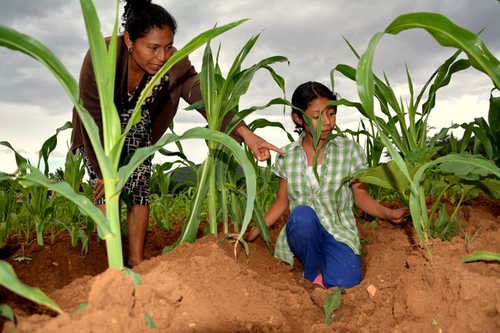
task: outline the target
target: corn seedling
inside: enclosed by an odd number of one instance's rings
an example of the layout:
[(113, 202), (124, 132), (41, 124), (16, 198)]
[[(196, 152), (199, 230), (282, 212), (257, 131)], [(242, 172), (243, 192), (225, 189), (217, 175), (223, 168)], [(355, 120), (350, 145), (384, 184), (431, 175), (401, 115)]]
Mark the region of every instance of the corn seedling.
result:
[[(30, 186), (18, 186), (23, 195), (21, 199), (25, 207), (28, 209), (30, 218), (33, 220), (36, 231), (38, 244), (43, 246), (44, 242), (43, 238), (45, 232), (53, 219), (54, 208), (55, 208), (51, 187), (48, 185), (42, 185), (30, 184)], [(44, 166), (44, 176), (48, 179), (49, 173), (49, 168), (48, 159), (51, 152), (56, 148), (57, 142), (57, 136), (60, 132), (72, 127), (68, 121), (65, 125), (57, 129), (56, 133), (44, 142), (39, 152), (39, 160), (36, 168), (39, 169), (43, 161)], [(31, 163), (20, 155), (8, 142), (0, 142), (0, 144), (10, 149), (15, 153), (17, 165), (20, 171), (20, 176), (16, 179), (22, 183), (22, 180), (26, 172), (23, 167), (23, 165), (32, 167)]]
[(463, 230), (462, 226), (459, 226), (464, 235), (464, 240), (466, 248), (467, 251), (468, 247), (476, 237), (481, 229), (482, 229), (483, 224), (476, 232), (472, 237), (471, 234), (466, 232)]
[[(225, 130), (226, 133), (231, 133), (240, 122), (248, 115), (255, 111), (278, 103), (274, 100), (261, 107), (253, 107), (246, 110), (239, 111), (239, 101), (242, 95), (246, 93), (256, 72), (261, 69), (267, 69), (277, 84), (284, 90), (284, 80), (274, 72), (270, 66), (272, 63), (287, 61), (284, 57), (278, 56), (267, 58), (245, 70), (241, 70), (242, 63), (258, 39), (259, 34), (249, 40), (235, 59), (225, 79), (218, 64), (218, 57), (215, 63), (209, 42), (206, 46), (201, 71), (199, 75), (201, 89), (204, 100), (192, 105), (189, 109), (204, 107), (207, 115), (208, 128), (214, 131), (220, 130), (223, 121), (228, 113), (233, 112), (235, 116)], [(198, 170), (198, 186), (190, 213), (184, 222), (182, 236), (173, 247), (184, 241), (193, 241), (199, 224), (199, 212), (204, 195), (208, 198), (209, 224), (209, 231), (217, 236), (217, 226), (218, 216), (216, 206), (218, 196), (217, 191), (218, 186), (221, 194), (220, 201), (222, 209), (222, 214), (226, 222), (225, 231), (227, 231), (227, 190), (225, 186), (225, 172), (229, 162), (226, 158), (226, 165), (218, 165), (225, 159), (224, 155), (230, 156), (227, 150), (214, 142), (208, 142), (209, 154), (206, 160)], [(247, 185), (246, 207), (239, 239), (240, 241), (250, 221), (252, 215), (247, 212), (254, 212), (254, 201), (256, 193), (255, 176), (254, 168), (247, 158), (245, 164), (237, 159), (245, 174)], [(216, 175), (218, 169), (218, 177), (223, 177), (216, 181)]]

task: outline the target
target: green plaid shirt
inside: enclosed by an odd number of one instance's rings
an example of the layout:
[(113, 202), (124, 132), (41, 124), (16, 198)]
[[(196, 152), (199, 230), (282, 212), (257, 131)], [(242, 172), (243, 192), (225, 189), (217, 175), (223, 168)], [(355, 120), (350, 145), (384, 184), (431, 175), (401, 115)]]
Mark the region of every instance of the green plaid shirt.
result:
[[(366, 157), (362, 148), (355, 142), (342, 137), (337, 137), (332, 141), (327, 142), (322, 165), (318, 166), (319, 186), (312, 186), (307, 175), (307, 156), (301, 144), (304, 134), (298, 140), (282, 148), (286, 154), (277, 156), (276, 161), (272, 171), (279, 177), (287, 180), (287, 189), (290, 211), (299, 205), (307, 205), (313, 208), (317, 214), (321, 223), (330, 234), (334, 236), (337, 241), (347, 244), (356, 254), (360, 254), (360, 241), (355, 219), (352, 209), (354, 204), (354, 198), (349, 182), (345, 182), (337, 198), (335, 192), (339, 189), (342, 178), (353, 174), (359, 170), (366, 167)], [(275, 250), (275, 256), (293, 266), (293, 255), (288, 245), (285, 232), (286, 225), (279, 234)]]

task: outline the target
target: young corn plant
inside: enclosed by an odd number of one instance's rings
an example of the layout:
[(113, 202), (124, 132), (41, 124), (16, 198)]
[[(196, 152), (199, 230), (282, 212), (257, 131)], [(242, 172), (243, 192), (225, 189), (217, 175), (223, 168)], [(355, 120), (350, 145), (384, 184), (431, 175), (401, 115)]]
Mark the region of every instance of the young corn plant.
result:
[[(35, 185), (27, 187), (19, 186), (19, 189), (23, 195), (21, 199), (29, 214), (30, 219), (34, 222), (37, 238), (38, 245), (43, 245), (45, 232), (54, 219), (54, 215), (55, 203), (51, 194), (51, 187), (44, 185)], [(49, 166), (48, 161), (50, 153), (53, 152), (57, 145), (57, 137), (60, 132), (72, 127), (69, 121), (66, 124), (56, 130), (56, 133), (44, 142), (39, 152), (39, 159), (36, 168), (39, 169), (43, 163), (44, 167), (44, 175), (47, 179), (49, 175)], [(17, 165), (20, 171), (20, 179), (22, 179), (26, 172), (22, 165), (27, 165), (31, 166), (30, 162), (19, 154), (8, 142), (2, 141), (0, 144), (12, 150), (15, 155)], [(27, 242), (30, 240), (27, 237)]]
[[(71, 237), (72, 245), (76, 247), (79, 239), (82, 243), (82, 253), (88, 253), (88, 237), (84, 230), (86, 225), (88, 234), (92, 233), (94, 229), (92, 220), (89, 222), (87, 217), (83, 214), (75, 203), (63, 197), (56, 197), (56, 207), (55, 222), (57, 226), (66, 229)], [(70, 148), (66, 155), (65, 167), (63, 175), (63, 180), (69, 184), (75, 193), (79, 193), (82, 186), (82, 180), (85, 172), (85, 168), (83, 163), (83, 159), (78, 149), (74, 155)], [(54, 226), (52, 224), (51, 228), (53, 233)], [(54, 234), (51, 239), (54, 239)]]
[(496, 165), (500, 167), (500, 97), (495, 97), (490, 92), (488, 120), (487, 122), (484, 118), (475, 118), (474, 122), (469, 124), (464, 124), (461, 126), (467, 129), (465, 130), (473, 131), (476, 138), (474, 149), (474, 153), (478, 153), (481, 146), (485, 149), (488, 159), (494, 161)]
[[(428, 137), (428, 119), (435, 104), (436, 95), (438, 90), (448, 85), (453, 74), (471, 67), (466, 59), (457, 59), (462, 50), (459, 50), (442, 64), (430, 77), (416, 97), (411, 76), (407, 67), (406, 68), (410, 97), (409, 101), (405, 105), (401, 99), (399, 102), (386, 76), (383, 81), (373, 74), (374, 86), (374, 95), (377, 99), (382, 113), (386, 116), (387, 120), (381, 117), (375, 116), (381, 129), (408, 162), (419, 165), (430, 160), (441, 147), (435, 147), (436, 142), (447, 134), (448, 130), (443, 130), (429, 142)], [(380, 134), (376, 132), (373, 122), (371, 126), (373, 142), (367, 140), (367, 155), (374, 153), (379, 162), (384, 146), (380, 139)], [(337, 71), (355, 82), (357, 72), (354, 68), (342, 64), (335, 67), (331, 72), (332, 87), (334, 84), (334, 75)], [(361, 104), (347, 101), (343, 105), (356, 107), (362, 115), (371, 119)], [(428, 99), (422, 106), (422, 111), (418, 112), (422, 99), (428, 87)], [(358, 59), (360, 58), (353, 46), (346, 40), (347, 44)]]
[(376, 92), (376, 82), (372, 70), (373, 58), (377, 44), (385, 33), (396, 34), (404, 30), (415, 28), (422, 28), (426, 30), (443, 46), (455, 47), (467, 54), (470, 65), (488, 75), (497, 89), (500, 87), (500, 62), (495, 58), (477, 35), (456, 25), (443, 15), (431, 13), (412, 13), (398, 16), (385, 30), (374, 35), (371, 40), (367, 50), (360, 58), (356, 73), (356, 82), (361, 104), (369, 119), (374, 122), (384, 144), (400, 170), (402, 171), (409, 184), (410, 193), (409, 204), (414, 225), (420, 239), (431, 257), (431, 253), (425, 244), (428, 237), (424, 230), (429, 223), (424, 191), (421, 185), (426, 170), (443, 162), (450, 162), (471, 164), (487, 170), (497, 177), (500, 177), (500, 169), (490, 162), (473, 156), (455, 155), (448, 155), (423, 164), (412, 177), (406, 163), (392, 143), (388, 134), (384, 129), (384, 124), (375, 115), (373, 98)]
[[(422, 231), (425, 237), (439, 238), (445, 240), (451, 240), (458, 228), (458, 211), (463, 200), (468, 196), (477, 196), (481, 192), (486, 193), (490, 198), (500, 199), (500, 181), (489, 171), (483, 168), (469, 164), (463, 164), (462, 159), (460, 162), (454, 161), (443, 162), (433, 167), (424, 165), (419, 167), (407, 165), (410, 176), (414, 180), (416, 175), (424, 171), (428, 179), (430, 173), (439, 176), (433, 178), (432, 188), (437, 190), (437, 194), (428, 216), (433, 217), (438, 212), (435, 219), (429, 218), (428, 224), (422, 225)], [(375, 185), (397, 192), (403, 204), (409, 204), (409, 188), (410, 182), (403, 172), (397, 165), (395, 161), (390, 161), (376, 167), (361, 171), (353, 177), (366, 183)], [(446, 204), (441, 203), (441, 199), (448, 193), (458, 193), (459, 199), (450, 216), (446, 209)], [(492, 166), (491, 162), (481, 157), (468, 155), (472, 158), (488, 163)], [(464, 157), (468, 154), (451, 154), (449, 156)]]
[[(263, 238), (271, 249), (267, 236), (268, 230), (263, 218), (265, 213), (270, 207), (275, 199), (278, 186), (278, 180), (276, 176), (271, 173), (271, 160), (266, 161), (268, 167), (260, 167), (257, 161), (253, 160), (253, 165), (257, 178), (257, 184), (256, 203), (254, 207), (253, 217), (254, 221), (259, 221), (255, 224), (259, 229)], [(246, 182), (242, 175), (236, 176), (237, 166), (233, 158), (230, 158), (225, 169), (226, 171), (225, 187), (228, 192), (228, 204), (230, 208), (228, 212), (229, 217), (233, 224), (234, 231), (239, 234), (244, 210), (242, 203), (246, 195)], [(291, 135), (280, 122), (273, 122), (261, 118), (253, 121), (248, 125), (252, 132), (260, 128), (268, 128), (273, 127), (281, 130), (285, 132), (290, 142), (295, 141)], [(246, 151), (249, 158), (252, 158), (252, 153), (247, 146)], [(227, 217), (223, 216), (225, 229), (228, 222), (226, 221)]]
[[(287, 62), (286, 58), (281, 56), (269, 57), (246, 69), (241, 69), (242, 63), (258, 39), (259, 34), (249, 40), (237, 56), (230, 69), (225, 79), (223, 76), (217, 60), (214, 64), (212, 50), (209, 42), (206, 46), (201, 71), (199, 75), (201, 89), (204, 101), (192, 105), (189, 109), (204, 107), (207, 115), (208, 128), (214, 131), (220, 130), (224, 117), (230, 112), (236, 114), (224, 132), (231, 133), (235, 128), (245, 117), (253, 112), (278, 103), (274, 100), (261, 107), (253, 107), (246, 110), (239, 110), (240, 97), (246, 93), (256, 72), (261, 69), (267, 69), (280, 88), (284, 91), (284, 80), (274, 72), (270, 65), (277, 62)], [(227, 151), (215, 142), (208, 142), (209, 155), (198, 171), (198, 185), (190, 213), (184, 222), (181, 238), (171, 247), (165, 250), (170, 249), (185, 241), (193, 242), (200, 222), (199, 214), (205, 193), (208, 199), (209, 209), (209, 232), (217, 235), (218, 216), (217, 211), (217, 187), (219, 187), (221, 198), (222, 214), (227, 222), (227, 210), (231, 207), (227, 206), (227, 191), (224, 178), (226, 167), (220, 163), (224, 159), (224, 155), (229, 156)], [(255, 172), (251, 163), (244, 165), (237, 159), (245, 174), (252, 174), (252, 179), (247, 178), (247, 192), (245, 213), (239, 238), (240, 240), (249, 223), (252, 215), (247, 212), (254, 212), (254, 201), (256, 193), (255, 180)], [(217, 182), (216, 173), (221, 178)]]
[(13, 229), (13, 216), (17, 216), (16, 213), (16, 204), (17, 196), (13, 193), (16, 193), (12, 186), (12, 180), (6, 180), (0, 182), (0, 249), (6, 244), (11, 232)]

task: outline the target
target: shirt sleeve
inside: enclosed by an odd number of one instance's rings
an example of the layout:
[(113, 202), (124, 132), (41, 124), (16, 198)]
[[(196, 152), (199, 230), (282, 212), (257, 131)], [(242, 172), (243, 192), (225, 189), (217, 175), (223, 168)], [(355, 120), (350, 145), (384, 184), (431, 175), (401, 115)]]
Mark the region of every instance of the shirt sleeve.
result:
[(368, 167), (366, 155), (363, 149), (358, 143), (353, 141), (353, 148), (352, 150), (353, 152), (351, 160), (351, 174), (353, 174), (363, 169)]
[(281, 154), (277, 154), (276, 158), (275, 163), (272, 167), (271, 172), (273, 173), (280, 178), (287, 180), (286, 174), (285, 159), (285, 155)]

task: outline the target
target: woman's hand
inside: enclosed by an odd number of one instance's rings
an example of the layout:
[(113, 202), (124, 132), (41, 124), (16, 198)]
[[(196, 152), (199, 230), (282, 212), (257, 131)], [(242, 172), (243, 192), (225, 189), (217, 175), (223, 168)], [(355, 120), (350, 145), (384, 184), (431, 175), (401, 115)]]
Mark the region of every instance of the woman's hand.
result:
[(253, 133), (248, 127), (244, 126), (240, 126), (235, 132), (235, 134), (241, 137), (244, 141), (247, 146), (252, 152), (255, 158), (259, 161), (265, 161), (271, 157), (270, 151), (272, 150), (282, 154), (286, 153), (284, 151), (269, 143), (265, 140)]
[(93, 198), (96, 202), (104, 196), (104, 184), (103, 179), (98, 179), (96, 184), (93, 189)]

